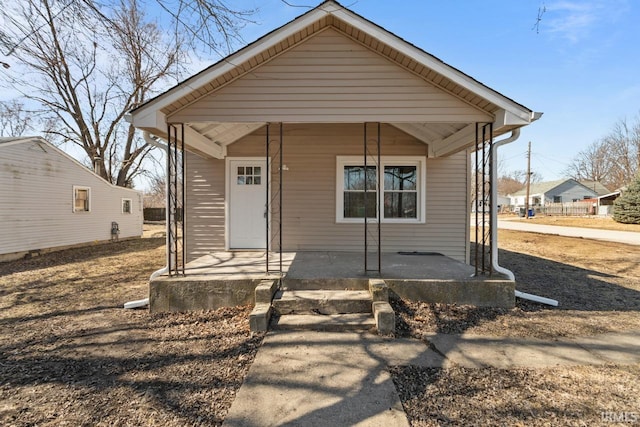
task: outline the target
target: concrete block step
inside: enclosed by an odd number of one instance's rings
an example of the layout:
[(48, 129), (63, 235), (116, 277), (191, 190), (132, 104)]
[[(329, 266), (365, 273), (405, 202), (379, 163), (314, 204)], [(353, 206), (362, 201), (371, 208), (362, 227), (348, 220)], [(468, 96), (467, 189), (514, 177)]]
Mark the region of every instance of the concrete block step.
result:
[(278, 318), (274, 319), (274, 328), (281, 330), (303, 330), (326, 331), (336, 332), (349, 331), (364, 331), (375, 332), (376, 324), (372, 315), (368, 313), (354, 313), (350, 314), (343, 314), (325, 315), (311, 314), (285, 315)]
[(285, 276), (282, 280), (281, 287), (283, 289), (296, 290), (368, 290), (369, 278), (333, 278), (329, 277), (313, 278), (297, 278), (289, 276)]
[(288, 314), (321, 314), (325, 315), (334, 314), (361, 313), (372, 313), (372, 301), (370, 291), (347, 291), (325, 290), (279, 290), (272, 301), (272, 305), (276, 313), (281, 315)]

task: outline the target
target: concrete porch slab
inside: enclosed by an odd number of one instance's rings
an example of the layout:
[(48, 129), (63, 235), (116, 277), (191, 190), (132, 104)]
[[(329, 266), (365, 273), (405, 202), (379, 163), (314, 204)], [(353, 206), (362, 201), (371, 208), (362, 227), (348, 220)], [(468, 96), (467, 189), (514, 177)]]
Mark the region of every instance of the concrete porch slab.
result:
[[(274, 253), (269, 253), (269, 273), (266, 267), (266, 255), (264, 251), (254, 252), (216, 252), (199, 258), (186, 265), (185, 276), (175, 277), (162, 276), (150, 282), (150, 311), (178, 311), (215, 309), (222, 306), (254, 303), (254, 289), (263, 279), (280, 280), (283, 288), (302, 290), (322, 289), (327, 290), (368, 290), (371, 277), (383, 279), (391, 291), (404, 298), (434, 302), (470, 304), (480, 306), (513, 307), (515, 303), (515, 283), (499, 276), (484, 277), (473, 277), (474, 271), (473, 267), (448, 257), (436, 254), (416, 254), (382, 253), (381, 273), (369, 271), (365, 272), (363, 254), (355, 252), (287, 252), (282, 254), (282, 273), (278, 272), (280, 265), (280, 256)], [(376, 267), (377, 258), (369, 260), (369, 267)]]

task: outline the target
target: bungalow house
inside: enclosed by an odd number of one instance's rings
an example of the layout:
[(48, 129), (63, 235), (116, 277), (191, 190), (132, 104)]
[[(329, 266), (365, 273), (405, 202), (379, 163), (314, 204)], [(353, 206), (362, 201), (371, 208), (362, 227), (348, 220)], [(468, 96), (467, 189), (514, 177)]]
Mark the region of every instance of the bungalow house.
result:
[[(216, 266), (227, 281), (248, 277), (249, 257), (260, 255), (262, 266), (251, 287), (275, 270), (287, 289), (310, 282), (310, 276), (294, 285), (293, 274), (315, 269), (315, 277), (327, 275), (326, 287), (340, 279), (381, 278), (399, 293), (400, 281), (415, 291), (430, 287), (414, 280), (440, 279), (431, 299), (483, 304), (513, 306), (513, 280), (507, 279), (494, 288), (491, 280), (466, 284), (467, 277), (475, 275), (504, 272), (497, 264), (495, 235), (490, 226), (495, 219), (495, 208), (478, 211), (476, 240), (481, 246), (471, 258), (469, 222), (472, 168), (487, 180), (478, 182), (478, 193), (495, 206), (494, 151), (498, 145), (516, 140), (520, 129), (541, 116), (334, 1), (327, 1), (131, 111), (129, 120), (148, 137), (168, 143), (169, 212), (185, 211), (170, 218), (167, 268), (151, 281), (151, 309), (158, 311), (213, 307), (227, 300), (221, 287), (213, 291)], [(451, 278), (437, 263), (450, 263), (460, 274)], [(224, 270), (232, 260), (241, 260), (242, 268)], [(477, 299), (470, 294), (493, 289)], [(347, 282), (336, 285), (344, 290)]]
[(115, 186), (106, 181), (56, 147), (39, 137), (0, 138), (0, 218), (0, 260), (5, 261), (43, 252), (118, 238), (140, 237), (142, 233), (142, 194), (138, 191)]
[[(559, 180), (530, 184), (529, 195), (529, 206), (534, 207), (544, 206), (551, 203), (556, 203), (579, 202), (583, 200), (591, 199), (609, 193), (609, 190), (600, 183), (596, 181), (579, 181), (572, 179)], [(526, 196), (526, 188), (511, 195), (511, 205), (517, 208), (524, 207)]]

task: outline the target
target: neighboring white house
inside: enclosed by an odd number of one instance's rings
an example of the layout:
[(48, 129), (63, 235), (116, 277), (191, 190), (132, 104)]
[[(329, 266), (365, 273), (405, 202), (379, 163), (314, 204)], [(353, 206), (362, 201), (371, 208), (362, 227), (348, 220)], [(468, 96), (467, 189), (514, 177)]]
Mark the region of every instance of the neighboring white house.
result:
[[(557, 203), (578, 202), (587, 199), (592, 199), (609, 192), (602, 184), (592, 181), (579, 182), (573, 179), (560, 180), (531, 184), (529, 191), (529, 206), (534, 207), (539, 206), (543, 206), (550, 203)], [(511, 195), (511, 205), (517, 208), (524, 207), (526, 196), (526, 187)]]
[[(40, 137), (0, 138), (0, 251), (0, 260), (16, 259), (29, 253), (78, 245), (91, 242), (109, 240), (113, 237), (123, 238), (140, 237), (142, 233), (143, 214), (141, 192), (112, 185), (65, 153)], [(118, 235), (112, 232), (112, 226), (117, 224)]]

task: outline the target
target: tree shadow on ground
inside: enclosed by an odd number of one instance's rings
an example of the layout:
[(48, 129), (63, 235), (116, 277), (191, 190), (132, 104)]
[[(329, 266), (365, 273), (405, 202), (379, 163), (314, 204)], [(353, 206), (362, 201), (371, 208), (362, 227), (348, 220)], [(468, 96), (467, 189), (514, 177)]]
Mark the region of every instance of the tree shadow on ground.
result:
[[(133, 424), (180, 425), (221, 425), (235, 392), (239, 388), (263, 338), (263, 334), (251, 334), (245, 325), (250, 307), (192, 314), (167, 314), (162, 316), (101, 309), (101, 315), (111, 319), (104, 325), (74, 329), (54, 337), (44, 332), (0, 344), (0, 399), (6, 403), (0, 414), (0, 423), (12, 425), (32, 425), (63, 420), (71, 424), (94, 425), (101, 423), (118, 424), (127, 420)], [(79, 313), (67, 312), (68, 323), (78, 317)]]
[(556, 310), (586, 312), (640, 312), (640, 278), (636, 278), (610, 274), (558, 262), (522, 253), (500, 250), (501, 265), (513, 271), (516, 277), (516, 288), (521, 291), (558, 300), (558, 308), (518, 298), (514, 309), (408, 301), (393, 295), (391, 303), (396, 313), (396, 332), (398, 336), (410, 336), (419, 337), (425, 333), (434, 333), (460, 334), (483, 323), (499, 320), (501, 316), (527, 317), (532, 314)]
[(156, 249), (161, 246), (164, 246), (166, 242), (164, 238), (139, 238), (127, 240), (95, 244), (53, 252), (49, 252), (39, 256), (26, 258), (5, 262), (0, 262), (0, 276), (43, 268), (55, 267), (68, 264), (72, 262), (96, 260), (103, 257)]

